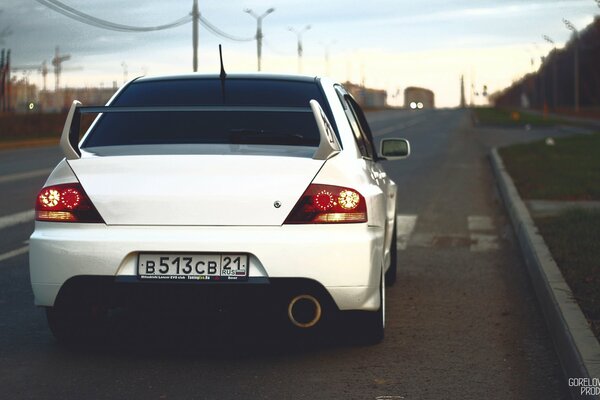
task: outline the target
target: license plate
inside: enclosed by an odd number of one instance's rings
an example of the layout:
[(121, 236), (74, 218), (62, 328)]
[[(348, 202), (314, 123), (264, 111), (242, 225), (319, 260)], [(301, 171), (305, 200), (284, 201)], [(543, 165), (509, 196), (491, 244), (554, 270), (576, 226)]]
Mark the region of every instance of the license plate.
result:
[(150, 253), (140, 253), (138, 259), (138, 278), (145, 280), (186, 280), (209, 281), (232, 281), (247, 280), (248, 276), (248, 254), (214, 253), (182, 253), (172, 254)]

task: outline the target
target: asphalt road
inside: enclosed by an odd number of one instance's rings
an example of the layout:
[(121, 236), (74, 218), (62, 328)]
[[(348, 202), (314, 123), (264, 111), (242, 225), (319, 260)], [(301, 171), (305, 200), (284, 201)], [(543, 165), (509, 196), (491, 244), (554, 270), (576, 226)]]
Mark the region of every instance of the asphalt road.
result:
[(412, 156), (406, 160), (388, 163), (385, 168), (398, 185), (398, 283), (388, 291), (386, 339), (378, 346), (361, 346), (337, 338), (314, 342), (283, 335), (272, 326), (255, 326), (214, 321), (210, 333), (175, 343), (129, 338), (124, 344), (92, 345), (81, 348), (64, 348), (56, 344), (47, 328), (43, 311), (34, 307), (28, 276), (27, 240), (34, 226), (28, 213), (47, 172), (62, 157), (57, 147), (0, 152), (0, 369), (0, 396), (15, 399), (372, 399), (568, 399), (566, 384), (496, 188), (487, 158), (488, 146), (561, 132), (533, 131), (505, 134), (472, 128), (468, 112), (459, 110), (392, 111), (369, 114), (372, 128), (381, 137), (401, 136), (411, 140)]

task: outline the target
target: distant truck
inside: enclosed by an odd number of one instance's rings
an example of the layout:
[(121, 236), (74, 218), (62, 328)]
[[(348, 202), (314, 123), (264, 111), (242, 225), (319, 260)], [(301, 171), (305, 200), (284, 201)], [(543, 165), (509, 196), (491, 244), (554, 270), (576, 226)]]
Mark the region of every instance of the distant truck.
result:
[(431, 90), (423, 88), (415, 87), (407, 87), (404, 91), (404, 107), (411, 109), (422, 109), (426, 108), (431, 109), (435, 107), (434, 100), (434, 94)]

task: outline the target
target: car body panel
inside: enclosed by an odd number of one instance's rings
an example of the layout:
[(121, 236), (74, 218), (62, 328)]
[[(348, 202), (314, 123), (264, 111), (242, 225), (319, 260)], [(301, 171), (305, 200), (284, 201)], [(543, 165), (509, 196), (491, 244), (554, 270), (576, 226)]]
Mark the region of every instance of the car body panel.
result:
[[(76, 176), (107, 225), (170, 225), (174, 226), (201, 225), (207, 226), (224, 225), (281, 225), (297, 201), (322, 166), (324, 161), (310, 158), (242, 155), (180, 155), (175, 156), (170, 155), (155, 155), (91, 157), (68, 161)], [(276, 200), (282, 206), (274, 207)]]
[(379, 303), (371, 298), (378, 290), (380, 269), (369, 267), (373, 265), (382, 265), (384, 231), (380, 228), (369, 227), (365, 224), (254, 226), (236, 227), (233, 231), (231, 227), (155, 226), (109, 226), (102, 224), (68, 224), (36, 221), (35, 230), (30, 239), (30, 250), (31, 280), (37, 305), (52, 306), (61, 284), (74, 276), (91, 276), (136, 277), (138, 252), (190, 253), (216, 252), (231, 253), (247, 253), (251, 255), (249, 273), (250, 278), (307, 278), (318, 282), (327, 288), (339, 288), (336, 293), (349, 293), (351, 288), (356, 288), (354, 297), (330, 292), (339, 309), (376, 309)]

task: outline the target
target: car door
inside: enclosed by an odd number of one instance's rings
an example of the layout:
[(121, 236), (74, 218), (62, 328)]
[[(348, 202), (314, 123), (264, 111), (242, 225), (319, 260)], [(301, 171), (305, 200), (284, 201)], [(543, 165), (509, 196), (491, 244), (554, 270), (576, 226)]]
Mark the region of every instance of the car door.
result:
[(384, 199), (383, 209), (375, 211), (385, 213), (386, 226), (385, 227), (384, 255), (387, 260), (389, 256), (389, 250), (391, 246), (392, 234), (395, 227), (396, 186), (382, 167), (375, 149), (373, 136), (364, 113), (356, 101), (343, 88), (337, 87), (338, 93), (354, 135), (359, 150), (365, 163), (371, 183), (379, 187), (381, 191), (385, 194)]
[[(373, 141), (373, 137), (365, 116), (362, 110), (356, 101), (341, 87), (336, 87), (337, 92), (353, 132), (356, 143), (360, 153), (365, 163), (368, 174), (368, 178), (372, 184), (378, 186), (383, 193), (388, 193), (389, 180), (386, 173), (378, 162), (378, 158)], [(390, 217), (388, 211), (389, 196), (385, 196), (386, 202), (384, 210), (378, 210), (378, 212), (386, 212), (386, 217)], [(386, 238), (389, 236), (386, 231)]]
[(375, 148), (373, 135), (364, 113), (360, 107), (352, 97), (349, 97), (348, 101), (357, 118), (359, 127), (367, 147), (371, 149), (372, 159), (368, 160), (369, 167), (376, 179), (377, 184), (386, 195), (386, 201), (385, 208), (387, 225), (386, 226), (386, 235), (385, 246), (386, 252), (390, 249), (392, 237), (393, 229), (395, 229), (396, 203), (397, 188), (395, 183), (389, 177), (381, 164), (381, 160), (378, 156)]

